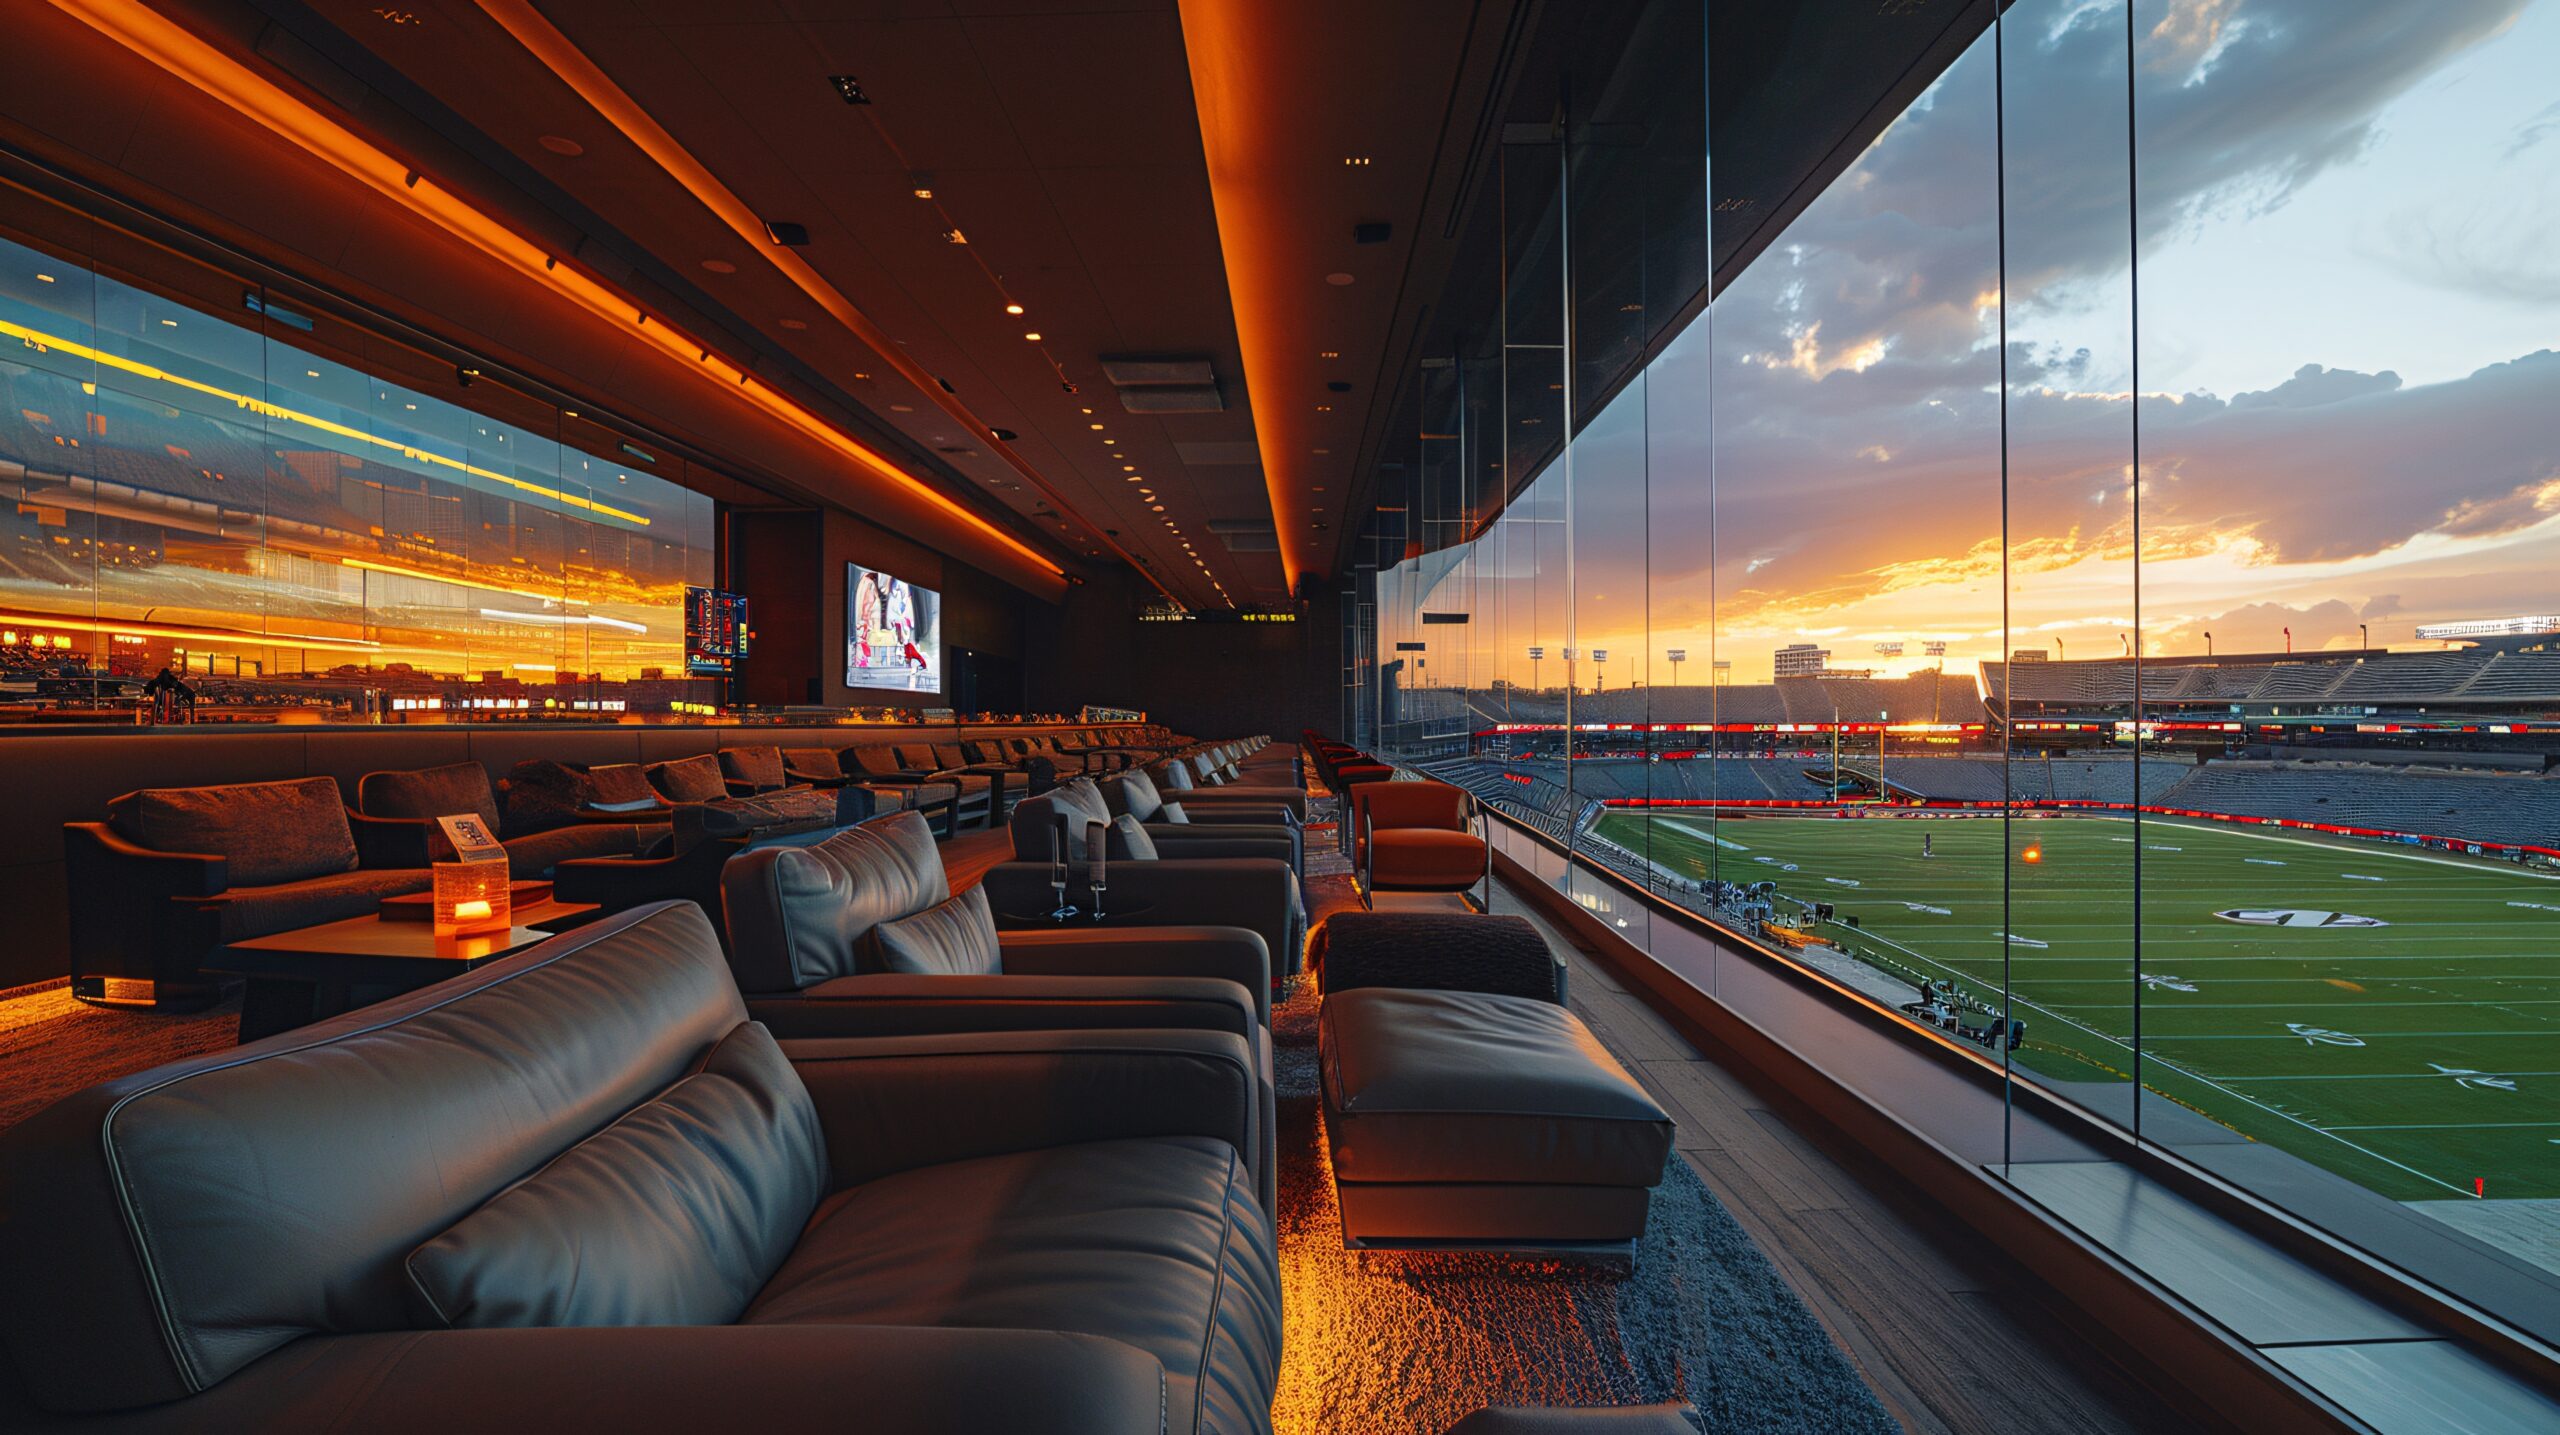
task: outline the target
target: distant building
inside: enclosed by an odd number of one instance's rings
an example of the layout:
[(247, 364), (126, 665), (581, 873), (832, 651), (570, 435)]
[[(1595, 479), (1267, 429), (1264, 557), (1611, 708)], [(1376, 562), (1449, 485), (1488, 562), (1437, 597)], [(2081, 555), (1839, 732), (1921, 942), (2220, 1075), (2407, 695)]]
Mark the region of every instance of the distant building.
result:
[(2462, 621), (2418, 626), (2415, 631), (2418, 639), (2446, 641), (2505, 636), (2526, 636), (2560, 632), (2560, 616), (2534, 615), (2502, 619)]
[(1774, 655), (1774, 672), (1776, 677), (1814, 677), (1824, 675), (1829, 668), (1830, 650), (1811, 643), (1798, 643), (1779, 648)]
[(2032, 663), (2049, 661), (2050, 655), (2046, 650), (2036, 649), (2020, 649), (2013, 652), (2010, 660), (2015, 663)]

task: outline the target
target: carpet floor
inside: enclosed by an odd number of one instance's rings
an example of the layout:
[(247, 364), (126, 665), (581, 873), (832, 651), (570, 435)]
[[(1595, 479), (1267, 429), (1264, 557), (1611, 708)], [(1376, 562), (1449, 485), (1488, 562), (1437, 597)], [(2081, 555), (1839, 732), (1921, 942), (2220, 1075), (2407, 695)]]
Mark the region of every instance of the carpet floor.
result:
[[(1438, 1432), (1481, 1405), (1615, 1405), (1687, 1398), (1717, 1435), (1885, 1435), (1899, 1429), (1812, 1313), (1685, 1160), (1675, 1158), (1653, 1198), (1647, 1229), (1630, 1269), (1497, 1257), (1344, 1251), (1324, 1147), (1315, 1042), (1318, 998), (1303, 984), (1274, 1014), (1280, 1168), (1279, 1228), (1286, 1334), (1274, 1423), (1284, 1435), (1379, 1435)], [(1311, 915), (1320, 917), (1349, 903), (1347, 878), (1310, 879)]]
[(238, 999), (186, 1016), (100, 1009), (73, 999), (66, 980), (0, 992), (0, 1129), (5, 1129), (62, 1097), (85, 1087), (158, 1065), (230, 1047), (238, 1042)]

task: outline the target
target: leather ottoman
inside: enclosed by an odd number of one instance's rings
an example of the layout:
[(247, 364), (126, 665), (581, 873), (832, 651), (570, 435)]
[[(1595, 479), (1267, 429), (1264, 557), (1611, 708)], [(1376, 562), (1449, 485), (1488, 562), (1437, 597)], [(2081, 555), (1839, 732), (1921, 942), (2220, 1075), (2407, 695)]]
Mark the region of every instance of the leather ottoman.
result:
[[(1327, 1139), (1346, 1246), (1625, 1250), (1644, 1230), (1651, 1188), (1660, 1183), (1674, 1134), (1670, 1117), (1556, 997), (1553, 964), (1540, 942), (1533, 955), (1519, 936), (1528, 924), (1512, 917), (1342, 913), (1327, 923), (1326, 998), (1319, 1019), (1319, 1060)], [(1470, 970), (1399, 968), (1398, 975), (1439, 985), (1384, 985), (1365, 979), (1363, 961), (1409, 952), (1423, 934), (1405, 929), (1418, 922), (1479, 925), (1488, 959)], [(1548, 995), (1519, 994), (1542, 979)]]

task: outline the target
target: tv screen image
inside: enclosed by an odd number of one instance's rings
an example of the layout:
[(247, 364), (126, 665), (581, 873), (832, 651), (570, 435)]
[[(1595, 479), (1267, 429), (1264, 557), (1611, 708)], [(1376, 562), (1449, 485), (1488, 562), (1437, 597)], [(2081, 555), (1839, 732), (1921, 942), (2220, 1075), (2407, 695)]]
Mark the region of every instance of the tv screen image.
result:
[(851, 563), (847, 565), (847, 650), (844, 682), (847, 686), (933, 693), (941, 692), (940, 603), (938, 591), (915, 585), (884, 572)]

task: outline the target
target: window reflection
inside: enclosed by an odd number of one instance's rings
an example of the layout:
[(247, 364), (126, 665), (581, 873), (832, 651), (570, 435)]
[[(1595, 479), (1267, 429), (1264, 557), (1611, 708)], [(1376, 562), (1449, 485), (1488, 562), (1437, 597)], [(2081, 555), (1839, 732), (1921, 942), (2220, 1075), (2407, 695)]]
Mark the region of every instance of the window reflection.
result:
[(709, 581), (711, 500), (664, 478), (561, 444), (553, 411), (490, 385), (470, 408), (356, 369), (313, 348), (314, 321), (251, 303), (233, 316), (107, 275), (63, 248), (0, 240), (0, 388), (0, 488), (12, 501), (0, 566), (0, 718), (22, 721), (132, 711), (142, 680), (167, 667), (196, 689), (198, 721), (418, 720), (653, 713), (712, 696), (683, 675), (683, 587)]

